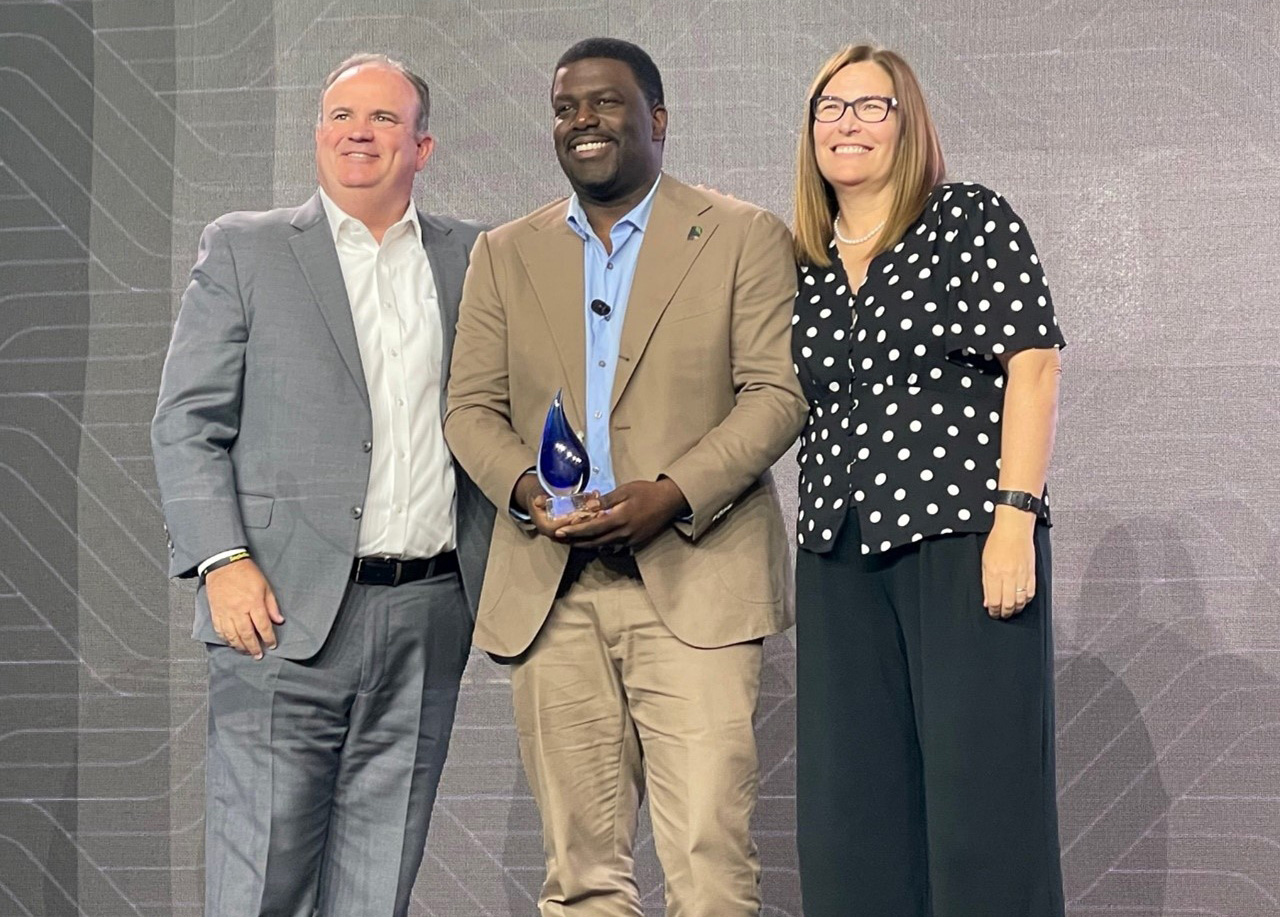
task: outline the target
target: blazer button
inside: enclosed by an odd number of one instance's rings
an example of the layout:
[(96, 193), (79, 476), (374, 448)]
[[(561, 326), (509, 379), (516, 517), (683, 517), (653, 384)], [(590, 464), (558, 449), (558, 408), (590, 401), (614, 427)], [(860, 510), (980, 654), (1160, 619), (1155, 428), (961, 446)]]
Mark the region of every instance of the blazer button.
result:
[(372, 446), (371, 441), (366, 440), (361, 443), (361, 448), (363, 452), (367, 453), (371, 452)]
[(362, 515), (363, 511), (361, 506), (358, 505), (351, 508), (350, 513), (353, 519), (360, 519)]

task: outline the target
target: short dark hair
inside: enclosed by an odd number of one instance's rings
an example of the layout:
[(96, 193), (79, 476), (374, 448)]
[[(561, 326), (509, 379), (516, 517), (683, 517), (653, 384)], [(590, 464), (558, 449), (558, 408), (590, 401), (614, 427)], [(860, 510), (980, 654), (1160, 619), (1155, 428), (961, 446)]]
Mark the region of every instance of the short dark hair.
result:
[(651, 106), (664, 105), (664, 94), (660, 72), (650, 56), (639, 46), (623, 40), (597, 36), (579, 41), (566, 51), (557, 62), (553, 72), (557, 72), (565, 66), (585, 59), (602, 58), (621, 61), (629, 66), (642, 92)]
[(415, 131), (419, 136), (427, 134), (430, 111), (430, 90), (424, 79), (412, 71), (403, 63), (384, 54), (374, 53), (359, 53), (351, 56), (340, 63), (326, 78), (322, 86), (319, 121), (324, 122), (323, 95), (334, 82), (345, 73), (360, 66), (373, 65), (396, 71), (412, 85), (418, 97), (419, 109), (415, 125)]

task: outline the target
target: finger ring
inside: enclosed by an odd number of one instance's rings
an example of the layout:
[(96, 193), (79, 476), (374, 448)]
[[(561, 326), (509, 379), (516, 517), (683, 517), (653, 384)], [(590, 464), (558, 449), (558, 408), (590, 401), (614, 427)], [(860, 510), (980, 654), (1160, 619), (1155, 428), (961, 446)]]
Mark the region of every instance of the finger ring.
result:
[(1026, 593), (1027, 590), (1023, 588), (1018, 588), (1014, 590), (1016, 595), (1016, 593)]

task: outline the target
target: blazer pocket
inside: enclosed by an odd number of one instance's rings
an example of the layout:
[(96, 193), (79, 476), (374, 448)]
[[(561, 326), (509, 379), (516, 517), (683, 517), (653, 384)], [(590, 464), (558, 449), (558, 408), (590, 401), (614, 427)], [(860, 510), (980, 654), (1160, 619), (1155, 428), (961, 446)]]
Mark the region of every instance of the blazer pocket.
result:
[(247, 493), (237, 493), (242, 524), (247, 528), (264, 528), (270, 525), (275, 499), (269, 496)]
[(693, 291), (681, 291), (672, 299), (662, 317), (665, 323), (672, 324), (692, 319), (722, 310), (724, 306), (724, 285), (713, 288)]

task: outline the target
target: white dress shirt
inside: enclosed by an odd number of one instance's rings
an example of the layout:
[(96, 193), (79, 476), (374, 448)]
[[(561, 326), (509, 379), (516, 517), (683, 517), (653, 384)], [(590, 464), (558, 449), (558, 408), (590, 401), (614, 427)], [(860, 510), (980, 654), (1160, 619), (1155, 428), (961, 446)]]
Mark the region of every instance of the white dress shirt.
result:
[(370, 476), (359, 531), (357, 556), (429, 557), (455, 547), (453, 520), (455, 488), (451, 459), (443, 438), (441, 407), (443, 329), (434, 277), (422, 243), (421, 226), (411, 200), (403, 216), (385, 232), (380, 245), (360, 221), (345, 213), (321, 189), (320, 194), (333, 235), (350, 304), (361, 360), (369, 393), (373, 429)]
[[(434, 277), (421, 238), (421, 228), (412, 200), (400, 220), (387, 230), (380, 245), (362, 222), (344, 212), (321, 189), (320, 194), (340, 261), (370, 400), (373, 428), (370, 473), (358, 535), (357, 556), (430, 557), (455, 547), (453, 512), (455, 487), (451, 456), (444, 441), (441, 407), (443, 329)], [(201, 576), (211, 563), (244, 549), (242, 545), (213, 555), (198, 566)]]

